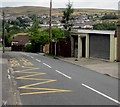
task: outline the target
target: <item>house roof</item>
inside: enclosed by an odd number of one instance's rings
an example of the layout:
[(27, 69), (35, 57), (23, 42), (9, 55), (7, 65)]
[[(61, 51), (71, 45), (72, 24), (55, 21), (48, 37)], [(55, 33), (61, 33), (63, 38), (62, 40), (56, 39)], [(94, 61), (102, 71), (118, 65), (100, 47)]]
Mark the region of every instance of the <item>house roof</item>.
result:
[(29, 43), (30, 39), (29, 41), (29, 36), (25, 35), (19, 35), (15, 37), (14, 38), (12, 42), (18, 42), (17, 45), (26, 45), (24, 44)]
[(76, 33), (91, 34), (91, 33), (98, 34), (111, 34), (115, 35), (115, 31), (103, 30), (90, 30), (78, 29)]
[(21, 35), (28, 35), (28, 33), (16, 33), (18, 34), (14, 34), (13, 37), (15, 37)]

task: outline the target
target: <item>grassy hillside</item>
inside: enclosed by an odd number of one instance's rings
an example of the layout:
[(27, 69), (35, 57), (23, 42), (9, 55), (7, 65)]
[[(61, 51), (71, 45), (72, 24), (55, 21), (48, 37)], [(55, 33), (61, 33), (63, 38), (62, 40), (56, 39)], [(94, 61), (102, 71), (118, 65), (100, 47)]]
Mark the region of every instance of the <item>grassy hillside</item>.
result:
[[(19, 15), (20, 13), (20, 15), (33, 14), (43, 15), (44, 14), (49, 14), (49, 8), (43, 7), (37, 7), (27, 6), (24, 6), (20, 7), (11, 7), (3, 8), (6, 14), (11, 14), (15, 15), (13, 14), (17, 15), (15, 14)], [(52, 10), (55, 15), (57, 13), (58, 14), (60, 10), (58, 9), (54, 9)], [(1, 8), (0, 7), (0, 9), (1, 9)]]
[[(9, 7), (3, 8), (4, 9), (6, 14), (10, 14), (15, 15), (17, 14), (20, 15), (18, 14), (22, 15), (31, 14), (35, 14), (35, 13), (39, 15), (49, 14), (49, 8), (45, 7), (41, 7), (29, 6), (24, 6), (20, 7)], [(104, 13), (102, 14), (107, 13), (117, 13), (117, 10), (112, 10), (98, 9), (75, 9), (75, 10), (74, 14), (78, 14), (82, 13), (87, 14), (99, 14)], [(52, 15), (61, 15), (63, 10), (65, 9), (59, 9), (55, 8), (53, 9), (52, 10)], [(1, 11), (2, 8), (1, 7), (0, 10)]]
[(118, 11), (117, 10), (113, 10), (101, 9), (75, 9), (75, 13), (79, 13), (90, 14), (102, 14), (109, 13), (107, 14), (111, 13), (115, 13), (118, 14)]

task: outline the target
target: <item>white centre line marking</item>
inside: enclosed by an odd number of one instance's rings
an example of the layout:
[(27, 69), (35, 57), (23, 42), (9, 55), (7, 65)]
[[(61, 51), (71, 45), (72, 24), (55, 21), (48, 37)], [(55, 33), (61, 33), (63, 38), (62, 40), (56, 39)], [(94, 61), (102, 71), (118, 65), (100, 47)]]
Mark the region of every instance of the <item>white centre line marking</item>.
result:
[(89, 86), (82, 83), (82, 87), (83, 86), (99, 94), (109, 99), (110, 100), (111, 100), (116, 103), (119, 104), (120, 104), (120, 102), (114, 99), (109, 96), (102, 93), (94, 89)]
[(73, 78), (57, 70), (54, 70), (57, 72), (70, 79), (71, 79)]
[(36, 61), (41, 62), (40, 60), (36, 59)]
[(51, 66), (45, 63), (43, 63), (44, 65), (50, 68), (53, 68)]

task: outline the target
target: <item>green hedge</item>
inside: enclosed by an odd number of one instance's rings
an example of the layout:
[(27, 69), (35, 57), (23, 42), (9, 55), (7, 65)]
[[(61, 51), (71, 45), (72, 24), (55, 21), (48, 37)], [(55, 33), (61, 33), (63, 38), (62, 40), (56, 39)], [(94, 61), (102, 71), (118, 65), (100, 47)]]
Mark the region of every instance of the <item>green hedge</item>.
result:
[(26, 44), (24, 47), (24, 51), (27, 52), (32, 52), (33, 51), (33, 47), (32, 44)]

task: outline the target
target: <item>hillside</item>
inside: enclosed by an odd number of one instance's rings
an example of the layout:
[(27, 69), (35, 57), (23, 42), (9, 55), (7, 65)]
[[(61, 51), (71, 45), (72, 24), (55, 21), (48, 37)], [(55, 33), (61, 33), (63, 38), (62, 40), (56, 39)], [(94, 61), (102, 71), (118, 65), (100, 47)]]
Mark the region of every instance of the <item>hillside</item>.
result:
[[(45, 7), (41, 7), (29, 6), (23, 6), (21, 7), (9, 7), (3, 8), (4, 9), (6, 14), (19, 15), (36, 14), (35, 13), (39, 15), (42, 15), (49, 14), (49, 8)], [(112, 13), (117, 13), (117, 10), (112, 10), (98, 9), (73, 9), (75, 10), (74, 14), (76, 14), (74, 15), (82, 13), (87, 14), (97, 14)], [(63, 8), (61, 9), (53, 8), (52, 11), (52, 15), (61, 15), (63, 10), (65, 10)], [(1, 11), (2, 8), (1, 7), (0, 10)]]
[[(8, 14), (17, 15), (15, 14), (20, 15), (33, 14), (43, 15), (44, 14), (49, 14), (49, 8), (44, 7), (40, 7), (28, 6), (24, 6), (20, 7), (9, 7), (3, 8), (6, 14)], [(58, 9), (52, 9), (52, 11), (55, 15), (56, 13), (59, 14), (60, 10)], [(0, 9), (1, 11), (1, 7)]]

